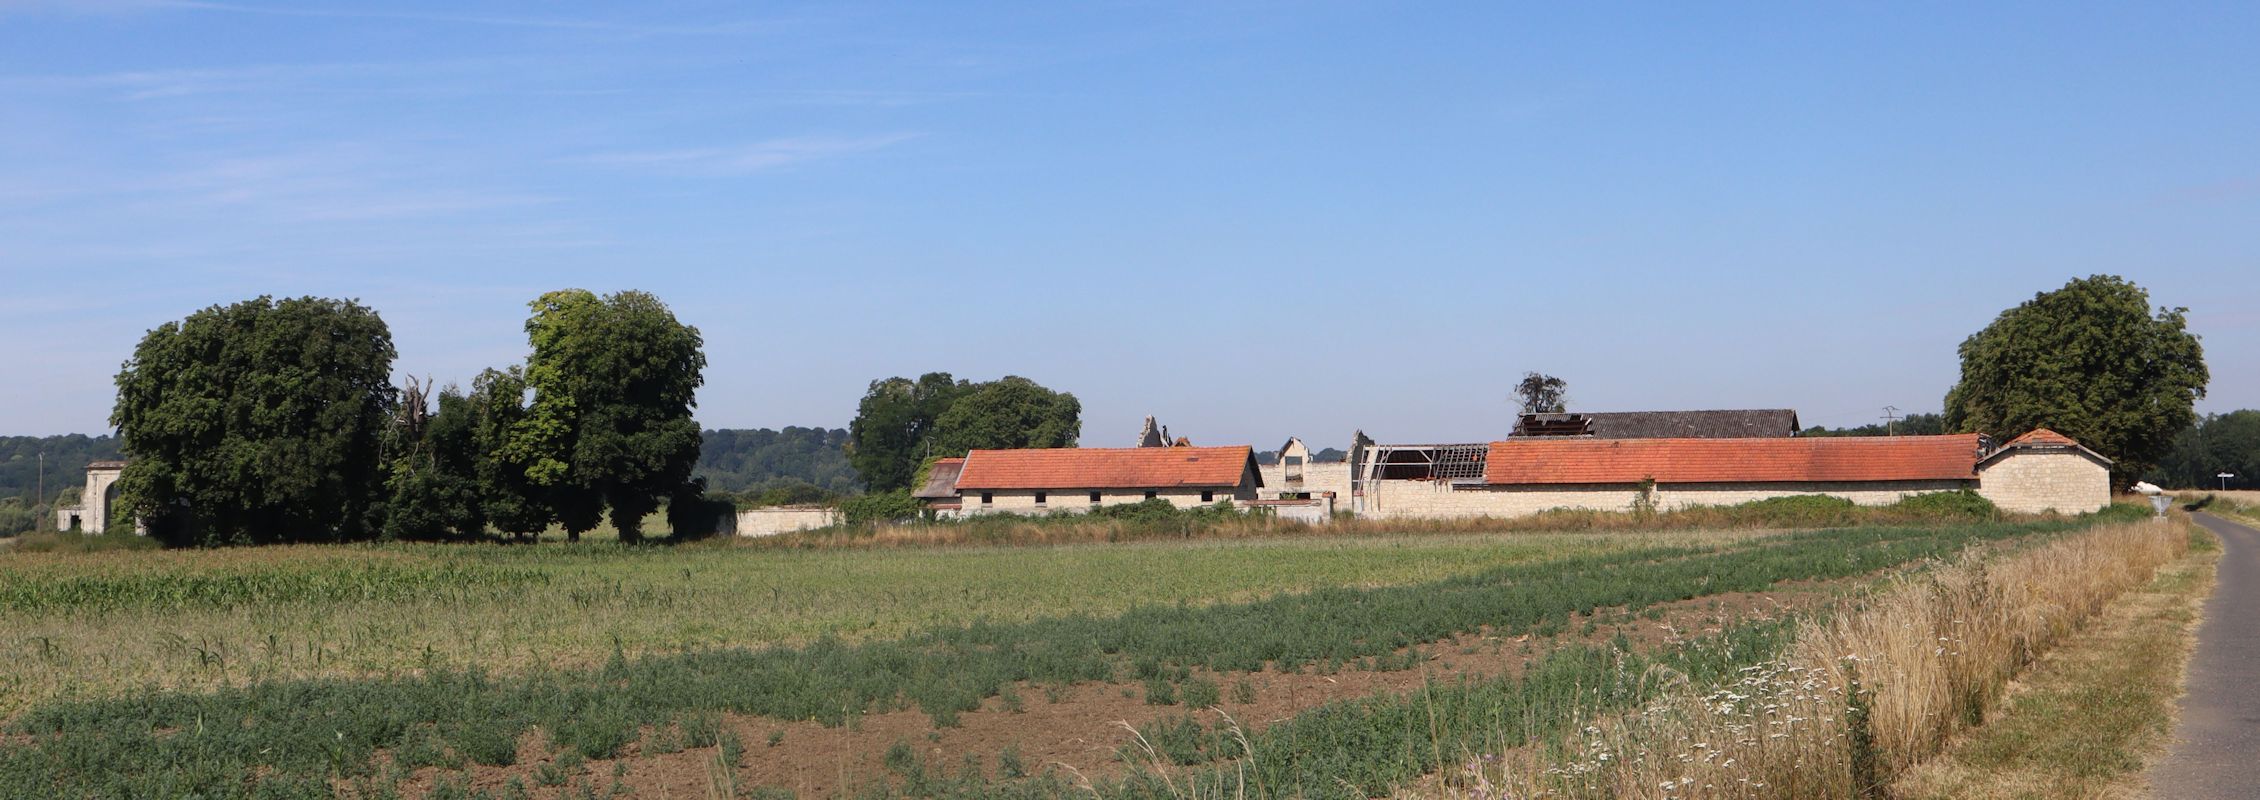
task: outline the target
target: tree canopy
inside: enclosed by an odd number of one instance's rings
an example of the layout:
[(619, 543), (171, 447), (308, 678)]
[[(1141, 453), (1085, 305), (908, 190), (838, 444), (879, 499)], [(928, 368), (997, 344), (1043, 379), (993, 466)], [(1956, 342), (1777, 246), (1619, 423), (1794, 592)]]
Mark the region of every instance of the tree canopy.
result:
[(2125, 481), (2149, 471), (2169, 450), (2174, 436), (2195, 422), (2194, 401), (2203, 397), (2209, 377), (2197, 336), (2186, 331), (2185, 308), (2152, 308), (2146, 290), (2117, 276), (2100, 275), (2076, 280), (2003, 312), (1995, 321), (1960, 344), (1961, 380), (1945, 397), (1944, 423), (1949, 430), (1984, 433), (2003, 440), (2044, 426), (2070, 436), (2116, 462), (2115, 480)]
[(139, 515), (150, 520), (152, 533), (172, 543), (250, 543), (355, 539), (374, 535), (381, 487), (380, 448), (396, 396), (389, 374), (395, 353), (387, 327), (374, 311), (349, 301), (308, 297), (280, 300), (263, 297), (224, 307), (214, 306), (148, 332), (117, 376), (118, 398), (111, 420), (131, 461), (121, 479), (120, 521)]
[(975, 385), (960, 395), (936, 420), (931, 455), (942, 457), (961, 456), (974, 449), (1008, 449), (1070, 447), (1078, 442), (1080, 430), (1080, 402), (1071, 394), (1050, 390), (1025, 377), (1007, 376), (999, 380)]
[(1001, 449), (1075, 446), (1080, 434), (1080, 403), (1072, 394), (1050, 390), (1025, 377), (1011, 376), (981, 384), (953, 379), (948, 373), (928, 373), (915, 380), (899, 377), (872, 381), (849, 428), (848, 457), (871, 492), (909, 489), (921, 466), (931, 458), (961, 456), (972, 449)]
[(1800, 430), (1798, 436), (1809, 437), (1911, 435), (1932, 435), (1946, 433), (1944, 417), (1941, 413), (1918, 413), (1909, 414), (1893, 423), (1878, 422), (1855, 427), (1832, 429), (1822, 426), (1814, 426)]
[(687, 485), (699, 454), (701, 431), (691, 415), (706, 362), (698, 329), (680, 323), (663, 303), (646, 292), (626, 291), (602, 297), (581, 289), (554, 291), (534, 301), (526, 328), (532, 349), (524, 375), (534, 397), (528, 414), (520, 422), (512, 451), (522, 456), (532, 483), (549, 489), (551, 507), (572, 538), (593, 527), (606, 510), (624, 541), (639, 538), (642, 519)]
[(1513, 391), (1521, 413), (1562, 413), (1566, 407), (1566, 382), (1559, 378), (1536, 372), (1527, 372)]
[(949, 373), (934, 372), (913, 379), (898, 377), (875, 380), (870, 384), (849, 427), (848, 458), (869, 490), (875, 492), (909, 488), (912, 478), (930, 452), (929, 443), (938, 417), (972, 384), (954, 379)]

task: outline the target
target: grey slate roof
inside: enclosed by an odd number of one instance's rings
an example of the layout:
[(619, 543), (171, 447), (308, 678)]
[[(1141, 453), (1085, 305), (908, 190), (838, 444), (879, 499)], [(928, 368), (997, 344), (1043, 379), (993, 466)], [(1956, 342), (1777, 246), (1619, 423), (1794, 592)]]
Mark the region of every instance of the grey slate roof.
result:
[[(1600, 439), (1704, 438), (1783, 438), (1795, 436), (1800, 429), (1795, 411), (1790, 409), (1756, 409), (1752, 410), (1720, 410), (1582, 413), (1524, 415), (1526, 421), (1552, 422), (1581, 416), (1589, 422), (1590, 436)], [(1521, 433), (1527, 425), (1518, 422), (1517, 433)]]

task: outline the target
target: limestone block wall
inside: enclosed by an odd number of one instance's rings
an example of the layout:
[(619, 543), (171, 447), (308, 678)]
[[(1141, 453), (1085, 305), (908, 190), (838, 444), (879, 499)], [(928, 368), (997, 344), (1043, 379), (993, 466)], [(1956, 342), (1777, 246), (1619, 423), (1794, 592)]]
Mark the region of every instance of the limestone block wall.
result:
[(2075, 450), (2012, 449), (1981, 466), (1978, 492), (2005, 511), (2024, 513), (2054, 512), (2067, 514), (2088, 513), (2107, 507), (2110, 502), (2110, 472), (2108, 467)]
[(1368, 484), (1364, 495), (1356, 499), (1356, 512), (1362, 517), (1385, 519), (1435, 519), (1524, 516), (1555, 508), (1620, 511), (1629, 510), (1638, 494), (1637, 487), (1616, 485), (1527, 487), (1475, 487), (1456, 489), (1446, 483), (1427, 481), (1376, 481)]
[(1259, 465), (1263, 486), (1257, 493), (1263, 499), (1277, 498), (1282, 492), (1308, 492), (1314, 495), (1324, 492), (1334, 492), (1339, 500), (1346, 501), (1350, 495), (1351, 469), (1347, 462), (1306, 464), (1301, 467), (1301, 481), (1291, 483), (1286, 480), (1284, 466), (1280, 464)]
[(736, 535), (748, 537), (772, 536), (790, 532), (820, 528), (838, 524), (841, 520), (840, 511), (828, 508), (760, 508), (740, 511), (736, 516)]
[[(1623, 512), (1632, 510), (1639, 494), (1637, 485), (1462, 486), (1426, 481), (1376, 481), (1355, 501), (1359, 515), (1374, 518), (1441, 519), (1488, 516), (1502, 518), (1524, 516), (1555, 509)], [(1723, 506), (1788, 496), (1825, 495), (1841, 497), (1861, 505), (1887, 505), (1913, 494), (1974, 488), (1971, 481), (1902, 481), (1896, 482), (1726, 484), (1682, 484), (1657, 486), (1653, 501), (1659, 511), (1699, 506)]]

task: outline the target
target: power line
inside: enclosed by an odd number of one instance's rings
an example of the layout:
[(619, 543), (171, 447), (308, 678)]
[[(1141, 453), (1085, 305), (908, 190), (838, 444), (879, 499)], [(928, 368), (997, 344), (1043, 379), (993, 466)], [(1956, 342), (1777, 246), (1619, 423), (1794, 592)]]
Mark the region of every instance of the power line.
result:
[(1882, 408), (1885, 413), (1881, 417), (1887, 421), (1887, 436), (1895, 435), (1895, 422), (1899, 417), (1897, 413), (1898, 409), (1892, 405), (1887, 405)]

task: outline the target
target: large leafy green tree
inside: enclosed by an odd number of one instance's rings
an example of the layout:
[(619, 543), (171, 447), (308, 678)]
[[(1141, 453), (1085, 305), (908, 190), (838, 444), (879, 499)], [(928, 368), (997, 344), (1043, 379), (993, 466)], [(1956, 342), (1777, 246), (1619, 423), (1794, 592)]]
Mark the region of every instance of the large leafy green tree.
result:
[(380, 447), (396, 395), (389, 375), (395, 352), (387, 327), (374, 311), (349, 301), (308, 297), (279, 300), (263, 297), (224, 307), (214, 306), (148, 332), (117, 376), (118, 398), (111, 420), (131, 461), (121, 479), (122, 513), (151, 519), (153, 533), (176, 545), (359, 539), (375, 534), (382, 484)]
[(2117, 462), (2114, 480), (2127, 481), (2150, 470), (2168, 451), (2174, 436), (2195, 421), (2194, 401), (2203, 397), (2209, 375), (2197, 336), (2186, 331), (2184, 308), (2152, 308), (2146, 290), (2117, 276), (2100, 275), (2074, 281), (2003, 312), (1994, 322), (1960, 344), (1961, 380), (1945, 397), (1945, 424), (1950, 430), (1986, 433), (2000, 440), (2044, 426), (2074, 438)]
[(956, 399), (947, 410), (936, 418), (930, 455), (945, 457), (961, 456), (972, 449), (1002, 449), (1068, 447), (1076, 445), (1080, 430), (1080, 403), (1072, 394), (1050, 390), (1025, 377), (1007, 376), (999, 380), (976, 385)]
[(661, 301), (646, 292), (626, 291), (602, 297), (578, 289), (551, 292), (534, 301), (526, 328), (532, 348), (525, 374), (534, 397), (522, 431), (529, 478), (550, 490), (550, 506), (573, 540), (601, 520), (606, 510), (623, 540), (639, 539), (642, 520), (688, 483), (700, 449), (700, 429), (691, 416), (706, 362), (698, 329), (681, 323)]
[(992, 382), (972, 383), (938, 372), (911, 379), (898, 377), (872, 381), (849, 428), (848, 457), (873, 493), (909, 489), (926, 463), (937, 457), (963, 456), (968, 450), (1075, 446), (1080, 432), (1080, 403), (1072, 394), (1053, 391), (1024, 377), (1010, 376)]
[(954, 379), (949, 373), (935, 372), (914, 379), (899, 377), (876, 380), (870, 384), (849, 427), (849, 439), (846, 446), (847, 457), (870, 491), (881, 492), (908, 488), (919, 466), (931, 453), (929, 444), (937, 420), (972, 384)]

